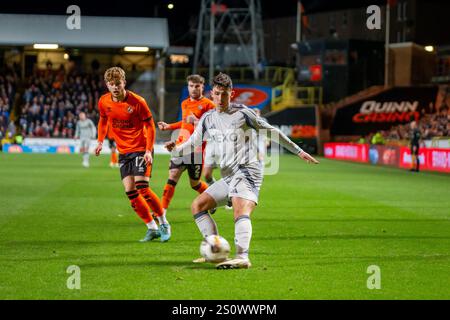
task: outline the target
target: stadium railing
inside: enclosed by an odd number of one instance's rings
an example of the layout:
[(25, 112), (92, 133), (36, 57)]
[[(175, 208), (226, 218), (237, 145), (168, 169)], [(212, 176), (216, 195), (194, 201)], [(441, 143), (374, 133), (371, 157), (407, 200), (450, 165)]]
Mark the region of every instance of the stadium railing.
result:
[(290, 70), (287, 74), (282, 84), (272, 88), (271, 111), (278, 111), (286, 108), (292, 106), (313, 105), (317, 105), (322, 106), (322, 101), (323, 91), (322, 87), (311, 86), (309, 87), (298, 86), (295, 80), (295, 75), (294, 70)]
[[(276, 84), (283, 83), (289, 75), (294, 73), (294, 69), (286, 67), (270, 66), (265, 66), (259, 73), (259, 81), (268, 82)], [(250, 67), (227, 67), (220, 70), (230, 75), (235, 83), (244, 82), (251, 82), (255, 81), (254, 74), (254, 69)], [(181, 68), (173, 67), (171, 68), (166, 68), (166, 80), (170, 83), (181, 83), (185, 82), (188, 75), (192, 73), (192, 68)], [(197, 73), (206, 77), (209, 73), (209, 68), (198, 68)]]

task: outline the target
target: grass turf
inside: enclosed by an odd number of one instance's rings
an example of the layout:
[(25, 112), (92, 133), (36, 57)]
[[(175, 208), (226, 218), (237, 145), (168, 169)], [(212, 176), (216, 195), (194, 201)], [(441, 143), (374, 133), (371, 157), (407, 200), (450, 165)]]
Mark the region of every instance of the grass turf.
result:
[[(109, 157), (91, 158), (91, 169), (82, 168), (80, 155), (24, 155), (0, 154), (0, 299), (450, 299), (450, 176), (431, 173), (413, 173), (396, 169), (321, 159), (322, 163), (317, 166), (308, 165), (293, 156), (282, 156), (280, 171), (277, 175), (265, 177), (260, 196), (260, 203), (253, 215), (253, 238), (251, 248), (252, 269), (246, 270), (215, 270), (211, 264), (196, 265), (190, 262), (199, 255), (200, 235), (190, 213), (190, 204), (196, 193), (189, 188), (186, 173), (178, 184), (168, 217), (172, 225), (173, 237), (169, 243), (152, 242), (143, 244), (136, 241), (144, 235), (146, 229), (130, 207), (121, 185), (118, 170), (108, 168)], [(160, 195), (167, 176), (168, 156), (156, 156), (151, 186)], [(222, 235), (232, 243), (234, 226), (231, 212), (220, 208), (214, 216)], [(81, 290), (69, 290), (66, 285), (69, 265), (78, 265), (81, 271)], [(375, 264), (381, 269), (381, 290), (369, 290), (366, 285), (369, 275), (366, 268)]]

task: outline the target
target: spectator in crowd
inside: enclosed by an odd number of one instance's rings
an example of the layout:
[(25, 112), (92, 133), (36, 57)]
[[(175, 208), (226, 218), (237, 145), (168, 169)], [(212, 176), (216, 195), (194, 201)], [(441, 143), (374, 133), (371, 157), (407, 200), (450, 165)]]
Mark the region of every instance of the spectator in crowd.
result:
[(75, 125), (77, 117), (81, 112), (85, 112), (94, 122), (97, 122), (98, 115), (95, 107), (99, 98), (104, 90), (104, 84), (99, 74), (83, 74), (75, 72), (66, 73), (63, 67), (55, 71), (48, 68), (45, 70), (35, 72), (28, 80), (28, 85), (23, 96), (25, 103), (21, 110), (21, 115), (19, 120), (19, 124), (26, 137), (44, 137), (73, 138), (75, 133)]
[(6, 132), (6, 134), (0, 141), (0, 150), (3, 150), (3, 146), (6, 144), (10, 144), (14, 143), (14, 140), (11, 133), (10, 132)]
[(15, 144), (22, 145), (23, 141), (23, 136), (21, 134), (17, 134), (15, 137)]
[[(422, 139), (427, 140), (442, 137), (450, 137), (450, 114), (448, 105), (443, 105), (435, 112), (431, 114), (424, 113), (418, 122), (417, 121), (415, 126), (419, 132)], [(385, 131), (381, 131), (375, 134), (372, 134), (368, 141), (369, 141), (373, 144), (373, 140), (376, 134), (381, 134), (383, 138), (391, 144), (396, 143), (404, 145), (408, 145), (410, 138), (410, 124), (404, 124), (402, 125), (396, 125)]]
[(15, 127), (11, 129), (10, 112), (11, 114), (12, 100), (13, 102), (16, 90), (17, 80), (17, 76), (14, 69), (10, 68), (6, 66), (0, 66), (0, 140), (7, 137), (7, 132), (12, 130), (14, 135)]
[(358, 141), (359, 144), (363, 144), (367, 143), (366, 138), (366, 136), (364, 135), (360, 137)]
[(377, 144), (381, 145), (385, 144), (385, 140), (382, 133), (380, 132), (378, 132), (372, 137), (371, 142), (373, 144)]

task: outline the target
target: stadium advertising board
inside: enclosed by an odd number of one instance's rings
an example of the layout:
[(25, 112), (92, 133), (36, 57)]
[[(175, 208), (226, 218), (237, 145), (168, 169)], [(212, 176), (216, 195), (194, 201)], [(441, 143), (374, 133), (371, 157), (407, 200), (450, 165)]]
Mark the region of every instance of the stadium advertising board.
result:
[(278, 128), (302, 148), (309, 153), (317, 153), (317, 144), (318, 131), (316, 114), (317, 114), (316, 106), (312, 105), (313, 106), (308, 106), (293, 108), (288, 108), (276, 112), (272, 112), (266, 115), (265, 116), (268, 122), (272, 125)]
[(368, 153), (369, 149), (369, 144), (338, 143), (325, 143), (324, 148), (324, 154), (326, 158), (341, 160), (346, 160), (358, 162), (368, 162), (369, 157)]
[[(5, 144), (3, 147), (3, 152), (12, 153), (61, 153), (65, 154), (74, 153), (79, 153), (80, 147), (80, 140), (71, 139), (47, 138), (25, 138), (23, 145), (11, 144)], [(154, 154), (169, 154), (162, 143), (158, 143), (154, 145)], [(103, 154), (110, 154), (111, 150), (108, 143), (104, 143), (102, 151)], [(92, 140), (88, 151), (93, 155), (95, 152), (96, 142)]]
[(398, 167), (399, 163), (399, 148), (394, 146), (371, 145), (369, 152), (369, 159), (371, 164), (378, 165), (385, 165)]
[(375, 96), (345, 106), (336, 110), (331, 129), (331, 135), (364, 135), (376, 131), (389, 129), (393, 125), (408, 123), (413, 120), (418, 120), (421, 116), (423, 111), (429, 110), (430, 106), (433, 106), (436, 98), (437, 87), (397, 87), (383, 92)]
[[(325, 143), (324, 148), (324, 156), (329, 159), (344, 160), (358, 162), (369, 162), (375, 165), (384, 165), (396, 167), (404, 169), (410, 169), (412, 165), (412, 159), (411, 152), (409, 147), (388, 146), (347, 143)], [(419, 151), (420, 170), (450, 173), (450, 149), (434, 148), (421, 147)]]
[[(425, 170), (443, 172), (450, 173), (450, 149), (428, 148), (422, 148), (419, 150), (420, 168), (421, 170)], [(411, 168), (412, 162), (412, 158), (410, 148), (404, 147), (400, 147), (400, 157), (399, 166), (402, 168)]]
[[(272, 89), (271, 87), (256, 85), (240, 85), (238, 84), (233, 86), (234, 95), (231, 101), (235, 103), (243, 104), (251, 108), (255, 108), (262, 109), (267, 106), (270, 102), (271, 97)], [(178, 114), (178, 120), (181, 120), (182, 113), (181, 108), (181, 102), (188, 97), (188, 91), (187, 87), (184, 87), (181, 94), (180, 106)], [(211, 86), (205, 84), (205, 96), (209, 98), (210, 94)]]
[(74, 146), (61, 145), (61, 146), (38, 145), (29, 145), (31, 146), (24, 145), (8, 144), (3, 145), (4, 152), (13, 153), (52, 153), (67, 154), (76, 152)]
[(245, 85), (237, 85), (232, 89), (236, 92), (232, 98), (232, 102), (237, 103), (243, 104), (249, 107), (255, 108), (262, 109), (270, 102), (272, 88), (263, 86), (253, 85), (249, 86)]

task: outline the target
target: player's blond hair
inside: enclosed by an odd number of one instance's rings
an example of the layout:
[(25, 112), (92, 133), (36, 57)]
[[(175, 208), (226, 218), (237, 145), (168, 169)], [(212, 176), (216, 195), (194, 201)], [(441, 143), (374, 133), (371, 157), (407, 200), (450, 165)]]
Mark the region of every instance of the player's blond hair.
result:
[(205, 82), (205, 78), (197, 74), (193, 74), (191, 75), (190, 75), (186, 78), (187, 82), (190, 82), (204, 84)]
[(122, 68), (118, 67), (112, 67), (108, 69), (107, 69), (104, 74), (104, 78), (105, 82), (117, 81), (118, 80), (124, 80), (124, 82), (126, 78), (125, 76), (125, 72)]
[(220, 72), (219, 74), (214, 77), (213, 82), (213, 86), (218, 86), (223, 87), (227, 89), (232, 89), (233, 85), (230, 76), (224, 73)]

